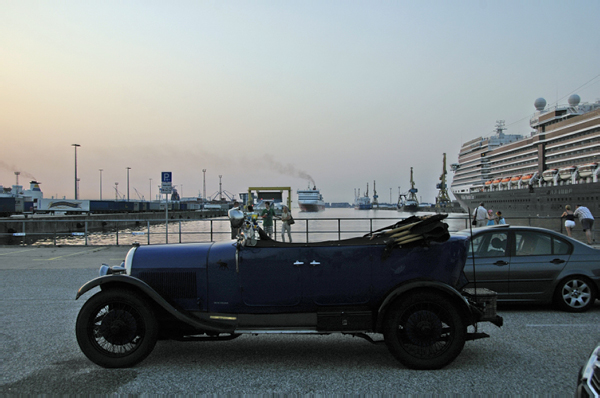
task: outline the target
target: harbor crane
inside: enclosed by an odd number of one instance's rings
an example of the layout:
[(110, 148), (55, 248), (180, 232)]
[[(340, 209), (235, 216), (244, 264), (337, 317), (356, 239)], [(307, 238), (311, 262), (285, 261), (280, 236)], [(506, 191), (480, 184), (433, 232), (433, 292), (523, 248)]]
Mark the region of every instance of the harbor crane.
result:
[(443, 166), (442, 173), (439, 179), (441, 183), (438, 183), (436, 187), (439, 191), (438, 195), (436, 198), (436, 208), (441, 209), (439, 208), (444, 208), (450, 205), (451, 201), (449, 197), (447, 188), (446, 179), (447, 172), (446, 165), (446, 152), (443, 155)]

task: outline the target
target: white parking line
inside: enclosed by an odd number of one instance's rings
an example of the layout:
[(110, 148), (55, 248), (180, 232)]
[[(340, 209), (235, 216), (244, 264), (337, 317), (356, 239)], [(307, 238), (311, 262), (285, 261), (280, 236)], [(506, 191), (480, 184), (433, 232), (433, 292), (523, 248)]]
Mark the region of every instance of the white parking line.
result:
[(38, 248), (32, 248), (28, 249), (25, 249), (12, 252), (4, 253), (0, 254), (1, 255), (19, 254), (28, 251), (35, 250)]
[(80, 252), (72, 253), (65, 255), (51, 258), (43, 259), (33, 259), (33, 261), (48, 261), (60, 259), (66, 257), (68, 257), (80, 254), (88, 253), (98, 251), (103, 249), (91, 249), (93, 250), (89, 250)]

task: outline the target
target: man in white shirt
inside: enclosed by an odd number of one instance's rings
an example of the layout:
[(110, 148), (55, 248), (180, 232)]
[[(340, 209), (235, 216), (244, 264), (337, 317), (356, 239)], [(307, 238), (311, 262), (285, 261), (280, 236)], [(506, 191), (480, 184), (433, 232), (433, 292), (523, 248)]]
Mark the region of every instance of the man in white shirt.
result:
[(474, 220), (476, 220), (476, 227), (482, 227), (486, 225), (488, 220), (487, 215), (487, 211), (484, 207), (484, 203), (483, 202), (474, 210), (473, 215)]
[(587, 242), (590, 246), (592, 243), (592, 230), (594, 222), (594, 218), (589, 209), (587, 207), (577, 204), (576, 209), (573, 214), (578, 217), (581, 224), (586, 234)]

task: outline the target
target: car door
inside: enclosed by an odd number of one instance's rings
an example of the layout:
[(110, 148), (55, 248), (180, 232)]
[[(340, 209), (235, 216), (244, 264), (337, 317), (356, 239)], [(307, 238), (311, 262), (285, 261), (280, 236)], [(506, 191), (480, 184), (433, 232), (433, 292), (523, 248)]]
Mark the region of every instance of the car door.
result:
[(535, 301), (549, 299), (553, 293), (553, 283), (568, 262), (572, 248), (571, 244), (555, 235), (533, 230), (515, 230), (514, 234), (515, 238), (515, 254), (511, 261), (509, 280), (509, 295), (512, 300)]
[(239, 251), (239, 276), (241, 293), (243, 304), (247, 306), (289, 307), (299, 305), (302, 299), (302, 290), (301, 275), (307, 248), (300, 247), (290, 247), (274, 246), (272, 247), (242, 247)]
[(475, 236), (472, 241), (469, 248), (469, 253), (464, 271), (469, 281), (468, 288), (475, 287), (475, 286), (492, 290), (498, 293), (498, 298), (501, 299), (509, 293), (509, 272), (511, 260), (510, 253), (510, 244), (508, 231), (494, 230), (490, 230)]
[(367, 303), (370, 298), (372, 259), (373, 246), (327, 246), (311, 247), (304, 265), (306, 278), (305, 282), (307, 295), (315, 305), (354, 305)]

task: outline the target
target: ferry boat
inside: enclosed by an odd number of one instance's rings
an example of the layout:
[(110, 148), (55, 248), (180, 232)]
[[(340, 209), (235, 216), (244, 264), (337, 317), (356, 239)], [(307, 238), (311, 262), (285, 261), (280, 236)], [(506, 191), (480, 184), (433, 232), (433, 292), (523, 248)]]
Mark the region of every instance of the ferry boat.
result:
[(370, 210), (374, 207), (370, 199), (369, 194), (369, 186), (367, 182), (367, 189), (363, 197), (360, 194), (360, 189), (358, 190), (358, 194), (357, 196), (355, 191), (354, 209), (357, 210)]
[(297, 190), (298, 200), (298, 204), (301, 211), (306, 212), (317, 212), (325, 210), (325, 203), (319, 189), (318, 190), (314, 184), (312, 189), (310, 189), (310, 185), (306, 190)]
[(592, 213), (600, 215), (600, 100), (593, 103), (581, 103), (579, 95), (571, 95), (568, 100), (568, 104), (546, 107), (546, 101), (539, 97), (534, 103), (536, 111), (530, 121), (533, 131), (528, 136), (505, 134), (504, 121), (498, 121), (495, 134), (490, 137), (479, 137), (463, 144), (459, 154), (458, 163), (451, 166), (455, 174), (450, 189), (462, 207), (471, 211), (483, 202), (486, 208), (502, 211), (504, 217), (558, 217), (564, 210), (564, 206), (568, 204), (574, 208), (577, 203), (588, 207)]

